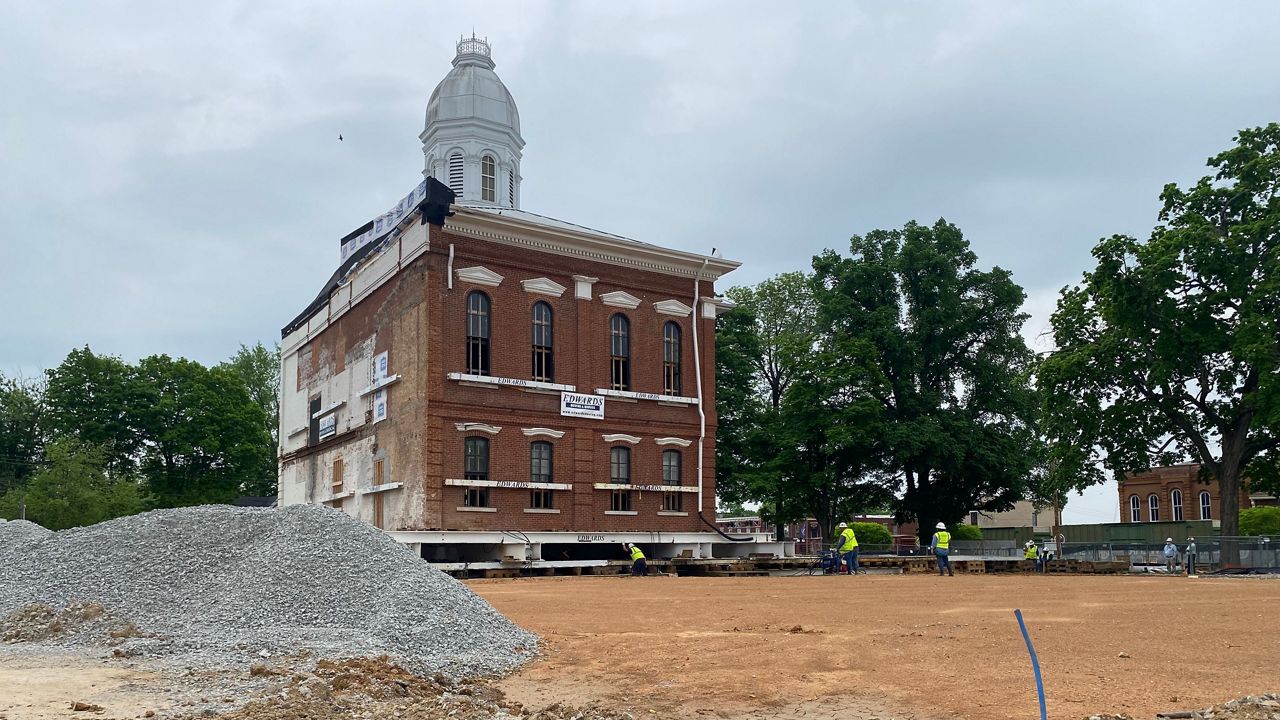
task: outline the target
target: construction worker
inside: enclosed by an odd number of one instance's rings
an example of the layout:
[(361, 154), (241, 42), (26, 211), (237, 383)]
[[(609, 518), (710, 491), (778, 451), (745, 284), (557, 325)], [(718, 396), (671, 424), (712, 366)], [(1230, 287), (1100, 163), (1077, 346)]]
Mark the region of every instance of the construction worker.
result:
[(1187, 576), (1195, 576), (1196, 572), (1195, 567), (1197, 551), (1196, 545), (1194, 537), (1188, 537), (1185, 555), (1185, 567)]
[(632, 564), (631, 576), (647, 576), (647, 565), (645, 555), (639, 547), (630, 543), (624, 543), (625, 547), (628, 551), (633, 564)]
[(1171, 537), (1166, 539), (1166, 544), (1163, 549), (1163, 554), (1166, 561), (1166, 569), (1167, 573), (1172, 574), (1176, 571), (1178, 558), (1178, 548)]
[(936, 556), (939, 574), (941, 577), (945, 568), (947, 576), (954, 576), (949, 560), (949, 546), (951, 535), (947, 530), (944, 523), (938, 522), (936, 526), (937, 532), (935, 532), (932, 538), (931, 549)]
[(845, 561), (847, 568), (847, 574), (852, 575), (858, 573), (858, 543), (855, 533), (845, 522), (840, 522), (836, 528), (840, 531), (837, 536), (836, 543), (833, 547)]
[(1040, 572), (1043, 568), (1039, 549), (1034, 540), (1028, 540), (1024, 547), (1024, 559), (1034, 561), (1035, 565), (1035, 571)]

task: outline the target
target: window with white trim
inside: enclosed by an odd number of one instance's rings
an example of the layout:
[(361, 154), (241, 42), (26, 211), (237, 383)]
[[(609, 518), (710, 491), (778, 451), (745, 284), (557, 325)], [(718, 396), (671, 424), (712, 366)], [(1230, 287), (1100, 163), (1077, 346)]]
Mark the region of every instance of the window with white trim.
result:
[[(610, 449), (610, 483), (629, 485), (631, 480), (631, 453), (630, 448), (618, 446)], [(631, 491), (615, 489), (611, 494), (611, 511), (631, 511)]]
[(448, 185), (454, 192), (459, 200), (462, 198), (464, 187), (464, 166), (463, 155), (459, 152), (449, 155), (448, 164)]
[[(469, 437), (464, 440), (464, 478), (470, 480), (489, 480), (489, 439), (479, 437)], [(464, 507), (489, 507), (489, 488), (466, 487), (464, 491)]]
[(664, 355), (663, 360), (663, 374), (664, 394), (680, 396), (682, 390), (681, 371), (681, 330), (679, 324), (673, 321), (669, 321), (664, 325), (663, 336)]
[(611, 389), (625, 391), (630, 389), (629, 354), (629, 321), (625, 315), (619, 313), (612, 316), (610, 322)]
[(1142, 521), (1141, 502), (1138, 495), (1135, 494), (1130, 496), (1130, 506), (1131, 522), (1137, 523)]
[(546, 382), (553, 382), (554, 378), (553, 331), (553, 316), (551, 307), (546, 301), (538, 301), (532, 309), (532, 380)]
[(489, 480), (489, 439), (480, 437), (467, 437), (464, 442), (464, 478), (470, 480)]
[(467, 346), (466, 369), (469, 374), (486, 376), (490, 375), (490, 301), (487, 295), (479, 291), (473, 291), (467, 295)]
[(1181, 490), (1175, 487), (1171, 492), (1171, 519), (1176, 522), (1183, 521), (1183, 500)]
[[(537, 483), (553, 483), (553, 447), (551, 443), (543, 441), (537, 441), (530, 444), (530, 482)], [(546, 489), (532, 489), (530, 497), (530, 509), (550, 509), (554, 508), (553, 499), (553, 491)]]
[(1212, 506), (1210, 493), (1207, 491), (1201, 491), (1199, 494), (1200, 518), (1202, 520), (1208, 520), (1212, 519)]
[[(675, 450), (665, 450), (662, 458), (663, 468), (663, 481), (664, 485), (678, 486), (682, 484), (682, 454)], [(682, 511), (682, 504), (683, 492), (665, 492), (663, 500), (663, 511), (677, 512)]]
[(1157, 495), (1151, 494), (1148, 499), (1149, 517), (1150, 522), (1159, 522), (1159, 499)]
[(484, 155), (481, 160), (482, 201), (494, 202), (496, 197), (496, 166), (495, 159), (489, 155)]

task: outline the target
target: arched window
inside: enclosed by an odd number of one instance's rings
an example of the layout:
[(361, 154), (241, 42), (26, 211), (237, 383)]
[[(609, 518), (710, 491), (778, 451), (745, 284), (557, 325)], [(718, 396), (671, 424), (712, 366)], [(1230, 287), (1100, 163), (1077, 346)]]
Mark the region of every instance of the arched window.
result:
[(486, 154), (482, 157), (481, 162), (482, 200), (490, 202), (494, 202), (496, 198), (496, 174), (495, 159), (491, 156)]
[[(663, 469), (663, 483), (667, 485), (678, 486), (682, 484), (682, 456), (680, 452), (675, 450), (665, 450), (662, 457)], [(663, 500), (663, 511), (676, 512), (682, 511), (682, 502), (683, 492), (665, 492)]]
[(448, 157), (448, 185), (454, 192), (459, 200), (462, 198), (464, 187), (464, 168), (463, 155), (459, 152), (455, 152)]
[[(489, 477), (489, 439), (480, 437), (467, 437), (464, 442), (464, 479), (487, 481)], [(465, 487), (464, 492), (464, 507), (489, 507), (489, 493), (487, 487)]]
[[(551, 483), (553, 476), (553, 466), (552, 459), (553, 447), (551, 443), (543, 441), (531, 443), (530, 452), (530, 483)], [(534, 488), (531, 492), (530, 509), (553, 509), (553, 490)]]
[(532, 380), (552, 383), (554, 377), (553, 334), (553, 320), (552, 309), (548, 303), (540, 301), (533, 306), (532, 313)]
[(1212, 506), (1210, 494), (1208, 491), (1201, 491), (1199, 494), (1200, 518), (1202, 520), (1208, 520), (1212, 519)]
[(1159, 522), (1159, 499), (1157, 495), (1151, 494), (1148, 499), (1149, 511), (1149, 520), (1152, 522)]
[(613, 390), (630, 390), (629, 355), (629, 322), (626, 316), (619, 313), (612, 316), (610, 323), (611, 339), (611, 386)]
[[(610, 483), (630, 486), (631, 472), (630, 464), (631, 456), (630, 448), (619, 446), (611, 448), (610, 458)], [(627, 489), (614, 489), (611, 494), (611, 512), (631, 512), (631, 491)]]
[(1131, 522), (1142, 522), (1141, 507), (1141, 502), (1139, 496), (1135, 495), (1131, 495), (1130, 500)]
[(678, 323), (670, 321), (664, 324), (663, 337), (664, 356), (663, 362), (664, 393), (668, 395), (680, 395), (682, 391), (681, 374), (681, 330)]
[(488, 296), (478, 291), (472, 291), (467, 298), (467, 348), (466, 369), (469, 374), (486, 376), (490, 374), (490, 302)]
[(1180, 489), (1174, 488), (1171, 492), (1171, 519), (1176, 522), (1183, 521), (1183, 501)]

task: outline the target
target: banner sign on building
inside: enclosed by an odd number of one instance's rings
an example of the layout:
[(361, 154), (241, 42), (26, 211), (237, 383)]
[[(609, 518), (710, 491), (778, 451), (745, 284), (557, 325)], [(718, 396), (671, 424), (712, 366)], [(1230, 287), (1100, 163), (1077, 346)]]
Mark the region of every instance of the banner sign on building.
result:
[[(385, 388), (375, 391), (373, 398), (373, 423), (387, 419), (387, 392)], [(372, 367), (373, 372), (372, 383), (376, 384), (388, 378), (388, 352), (384, 351), (374, 357)]]
[(582, 394), (567, 392), (561, 392), (560, 415), (565, 416), (598, 419), (604, 419), (604, 403), (605, 399), (603, 396)]
[(336, 424), (337, 420), (336, 413), (332, 413), (320, 419), (318, 436), (322, 439), (336, 434)]
[(372, 228), (364, 233), (348, 239), (341, 244), (340, 264), (345, 262), (354, 252), (389, 233), (407, 215), (425, 199), (426, 193), (426, 181), (424, 180), (392, 209), (380, 216), (374, 219)]

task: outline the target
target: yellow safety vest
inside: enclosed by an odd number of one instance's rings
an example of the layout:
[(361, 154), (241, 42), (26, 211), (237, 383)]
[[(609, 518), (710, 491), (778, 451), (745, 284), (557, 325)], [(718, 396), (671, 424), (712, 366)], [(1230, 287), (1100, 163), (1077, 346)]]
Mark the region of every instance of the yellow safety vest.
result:
[(951, 534), (947, 531), (941, 530), (935, 533), (936, 543), (935, 547), (938, 549), (949, 549), (949, 542), (951, 538)]
[(848, 552), (858, 547), (858, 543), (854, 531), (850, 528), (846, 527), (841, 533), (840, 536), (843, 540), (839, 550), (841, 552)]
[(1037, 559), (1038, 555), (1038, 550), (1037, 546), (1033, 545), (1026, 547), (1024, 555), (1025, 559)]
[(638, 546), (632, 546), (630, 553), (631, 560), (633, 561), (645, 559), (645, 557), (643, 553)]

